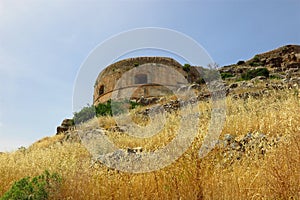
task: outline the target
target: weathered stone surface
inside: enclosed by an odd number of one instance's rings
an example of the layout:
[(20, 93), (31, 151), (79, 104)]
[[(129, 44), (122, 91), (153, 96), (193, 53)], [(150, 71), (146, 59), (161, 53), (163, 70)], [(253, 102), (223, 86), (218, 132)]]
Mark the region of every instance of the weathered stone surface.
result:
[[(137, 58), (132, 58), (123, 60), (115, 63), (109, 66), (98, 76), (94, 90), (94, 104), (107, 101), (111, 98), (112, 91), (115, 90), (116, 83), (119, 78), (124, 76), (125, 73), (137, 67), (146, 63), (154, 63), (167, 65), (172, 67), (181, 74), (186, 79), (189, 84), (199, 81), (203, 76), (207, 70), (203, 68), (195, 66), (191, 66), (188, 70), (184, 71), (182, 65), (173, 59), (161, 57), (139, 57)], [(232, 64), (234, 65), (225, 66), (218, 69), (220, 73), (231, 73), (234, 77), (226, 79), (226, 81), (232, 83), (232, 82), (241, 78), (241, 74), (253, 69), (262, 68), (267, 68), (272, 73), (280, 74), (281, 75), (276, 77), (284, 78), (280, 76), (288, 76), (287, 78), (299, 77), (300, 73), (299, 71), (300, 67), (300, 45), (287, 45), (268, 52), (260, 54), (240, 65)], [(153, 104), (149, 98), (159, 98), (164, 96), (163, 92), (172, 94), (172, 92), (162, 86), (145, 84), (142, 86), (138, 87), (131, 97), (137, 100), (143, 96), (145, 99), (144, 105)], [(180, 81), (176, 83), (177, 89), (184, 90), (194, 89), (200, 91), (202, 86), (198, 88), (199, 85), (189, 85)], [(125, 89), (122, 94), (123, 89), (118, 89), (117, 87), (118, 95), (116, 96), (122, 96), (130, 90), (130, 88)], [(175, 79), (171, 74), (170, 77), (164, 77), (166, 83), (173, 83)], [(138, 80), (142, 82), (145, 78), (143, 74), (139, 74)], [(239, 87), (252, 88), (253, 84), (243, 85), (239, 85)], [(252, 81), (261, 81), (266, 79), (263, 77), (257, 77)], [(228, 89), (233, 89), (237, 88), (235, 83), (231, 84)], [(129, 82), (134, 80), (134, 77), (128, 79)], [(153, 77), (150, 79), (157, 78), (162, 79), (159, 76), (157, 77)], [(197, 96), (201, 96), (201, 94), (197, 92)], [(259, 68), (254, 66), (259, 65)], [(256, 65), (252, 66), (254, 62)]]
[(156, 104), (156, 103), (160, 101), (160, 98), (156, 97), (152, 97), (146, 98), (142, 97), (136, 100), (136, 102), (140, 104), (145, 106), (146, 105)]
[(74, 120), (72, 119), (65, 119), (63, 120), (61, 125), (64, 126), (68, 127), (76, 125), (74, 124)]
[(238, 83), (233, 83), (228, 86), (230, 87), (228, 88), (233, 89), (238, 87)]
[(300, 62), (291, 62), (293, 63), (288, 63), (286, 66), (287, 69), (292, 69), (290, 68), (299, 69), (300, 67)]
[(258, 76), (256, 77), (252, 79), (251, 78), (251, 82), (261, 81), (266, 80), (266, 77), (264, 76)]
[(127, 153), (134, 153), (135, 154), (140, 153), (144, 150), (143, 149), (142, 147), (136, 147), (134, 148), (127, 148)]
[(270, 65), (271, 68), (280, 68), (282, 63), (282, 59), (283, 61), (282, 57), (273, 57), (275, 58), (271, 58), (266, 61), (266, 63)]
[(56, 132), (56, 134), (60, 134), (66, 132), (72, 128), (75, 124), (74, 125), (74, 120), (72, 119), (64, 119), (61, 124), (61, 125), (57, 127)]
[(270, 149), (275, 148), (276, 148), (281, 139), (280, 137), (269, 137), (266, 135), (262, 133), (256, 132), (249, 132), (239, 139), (238, 139), (233, 135), (229, 134), (225, 134), (223, 138), (218, 141), (217, 142), (217, 146), (215, 146), (221, 150), (221, 156), (223, 156), (223, 159), (224, 163), (231, 164), (236, 161), (239, 160), (243, 159), (243, 157), (252, 155), (256, 155), (258, 157), (263, 157)]
[(238, 87), (245, 88), (249, 88), (254, 87), (253, 81), (241, 81), (240, 83), (239, 81)]
[[(109, 66), (99, 74), (94, 87), (94, 105), (105, 102), (110, 99), (114, 91), (118, 93), (117, 96), (123, 97), (126, 94), (127, 95), (131, 88), (134, 88), (134, 93), (130, 96), (133, 98), (139, 98), (142, 96), (146, 98), (151, 97), (157, 97), (164, 96), (166, 92), (170, 92), (170, 90), (163, 85), (176, 88), (181, 84), (186, 84), (188, 81), (187, 76), (187, 72), (183, 70), (181, 64), (171, 58), (161, 57), (138, 57), (136, 58), (131, 58), (122, 60), (115, 63)], [(136, 68), (145, 64), (149, 64), (144, 68)], [(155, 74), (164, 74), (164, 78), (159, 77)], [(122, 76), (122, 81), (121, 85), (117, 84)], [(152, 83), (160, 83), (159, 85), (155, 85)], [(161, 66), (167, 66), (168, 68), (163, 67)], [(149, 70), (150, 67), (154, 70)], [(182, 75), (179, 77), (180, 73)]]
[(114, 126), (113, 126), (108, 129), (108, 130), (112, 132), (115, 132), (124, 133), (126, 129), (126, 127)]
[(69, 127), (65, 126), (58, 126), (57, 129), (57, 133), (55, 134), (60, 134), (69, 130)]

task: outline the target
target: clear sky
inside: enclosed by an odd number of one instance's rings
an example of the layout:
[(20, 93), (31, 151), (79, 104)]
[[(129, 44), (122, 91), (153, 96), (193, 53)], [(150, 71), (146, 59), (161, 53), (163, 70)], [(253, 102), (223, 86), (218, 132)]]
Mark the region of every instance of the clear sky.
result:
[(113, 35), (135, 28), (150, 27), (160, 27), (173, 29), (190, 36), (203, 46), (214, 60), (221, 66), (234, 63), (240, 60), (246, 60), (258, 53), (264, 52), (288, 44), (300, 44), (300, 0), (199, 0), (192, 1), (184, 0), (180, 1), (172, 0), (139, 0), (125, 1), (109, 0), (105, 1), (77, 0), (0, 0), (0, 151), (11, 150), (21, 146), (26, 146), (43, 137), (54, 135), (57, 127), (64, 118), (72, 116), (72, 100), (73, 88), (77, 73), (84, 60), (97, 45)]

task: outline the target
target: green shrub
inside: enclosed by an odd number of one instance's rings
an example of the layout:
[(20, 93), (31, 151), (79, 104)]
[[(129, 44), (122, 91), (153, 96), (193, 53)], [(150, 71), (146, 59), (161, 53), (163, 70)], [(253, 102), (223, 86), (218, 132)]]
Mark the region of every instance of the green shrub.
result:
[(237, 82), (243, 81), (245, 80), (241, 77), (238, 78), (234, 81)]
[(237, 62), (237, 65), (240, 65), (245, 64), (245, 61), (241, 60)]
[(99, 116), (112, 115), (111, 106), (111, 100), (107, 101), (106, 103), (102, 103), (98, 104), (95, 108), (96, 116)]
[(205, 82), (203, 78), (198, 78), (196, 82), (198, 84), (205, 84)]
[(23, 178), (20, 180), (14, 183), (10, 190), (5, 193), (1, 198), (1, 200), (44, 200), (48, 199), (52, 195), (59, 190), (60, 185), (61, 181), (61, 177), (56, 173), (51, 174), (46, 170), (43, 174), (30, 179), (30, 177)]
[(82, 123), (89, 120), (90, 119), (91, 119), (96, 116), (95, 108), (96, 107), (92, 106), (87, 105), (87, 106), (83, 108), (83, 109), (78, 112), (76, 112), (75, 111), (74, 116), (73, 118), (75, 123), (78, 124)]
[(110, 115), (114, 114), (112, 115), (118, 115), (126, 112), (126, 110), (133, 109), (137, 107), (138, 106), (140, 106), (140, 104), (129, 100), (124, 100), (122, 101), (115, 101), (111, 102), (111, 101), (106, 102), (110, 104), (108, 105), (114, 109), (112, 110), (111, 108)]
[(269, 72), (267, 68), (257, 68), (259, 69), (250, 70), (245, 73), (244, 72), (241, 76), (241, 78), (244, 80), (249, 80), (258, 76), (262, 76), (269, 77)]
[(130, 105), (130, 109), (134, 109), (142, 105), (138, 103), (133, 101), (129, 101)]
[(261, 63), (259, 62), (250, 62), (249, 65), (254, 67), (261, 66)]
[[(88, 105), (78, 112), (75, 112), (73, 118), (76, 124), (79, 124), (87, 121), (95, 117), (95, 116), (99, 117), (100, 116), (106, 116), (106, 115), (110, 116), (114, 115), (118, 115), (125, 112), (125, 111), (129, 109), (133, 109), (141, 105), (137, 103), (132, 101), (127, 100), (121, 101), (113, 101), (113, 102), (110, 100), (105, 103), (100, 103), (96, 106), (90, 106)], [(112, 109), (113, 106), (113, 111)]]
[(280, 76), (273, 74), (268, 77), (271, 79), (282, 79)]
[(221, 73), (221, 78), (224, 79), (232, 77), (234, 77), (234, 75), (230, 73), (226, 72), (222, 72), (224, 73)]
[(260, 59), (258, 55), (255, 55), (252, 61), (252, 62), (249, 63), (250, 66), (258, 66), (262, 65), (262, 62), (261, 64)]
[(184, 71), (189, 72), (190, 70), (191, 65), (189, 64), (184, 64), (183, 69)]

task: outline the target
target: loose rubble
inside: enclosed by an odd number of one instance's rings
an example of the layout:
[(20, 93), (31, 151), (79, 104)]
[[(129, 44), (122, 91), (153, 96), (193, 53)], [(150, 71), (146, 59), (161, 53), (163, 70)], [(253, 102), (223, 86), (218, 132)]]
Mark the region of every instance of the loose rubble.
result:
[(263, 157), (268, 151), (277, 146), (281, 139), (280, 137), (269, 137), (263, 133), (257, 132), (251, 133), (253, 132), (248, 132), (250, 133), (245, 134), (242, 138), (238, 139), (233, 135), (229, 134), (225, 134), (223, 138), (223, 139), (218, 140), (217, 143), (216, 148), (220, 149), (221, 153), (223, 157), (223, 161), (226, 163), (227, 162), (232, 163), (237, 160), (241, 160), (243, 157), (248, 156), (254, 155), (258, 157)]

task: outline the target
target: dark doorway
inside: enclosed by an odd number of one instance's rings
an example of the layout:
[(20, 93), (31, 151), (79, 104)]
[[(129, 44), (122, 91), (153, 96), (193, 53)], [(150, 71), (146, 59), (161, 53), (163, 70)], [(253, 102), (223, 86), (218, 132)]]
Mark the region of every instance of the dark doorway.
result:
[(101, 85), (99, 89), (99, 95), (102, 95), (104, 92), (104, 85)]

